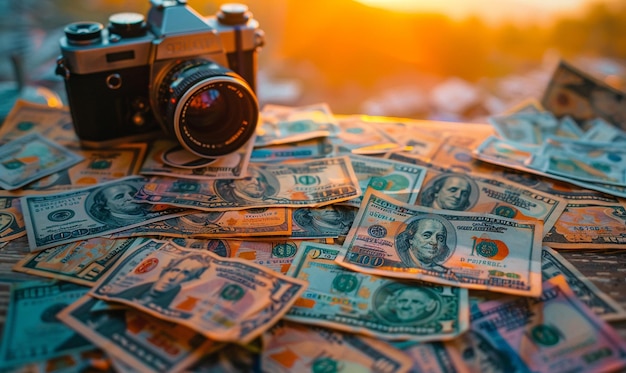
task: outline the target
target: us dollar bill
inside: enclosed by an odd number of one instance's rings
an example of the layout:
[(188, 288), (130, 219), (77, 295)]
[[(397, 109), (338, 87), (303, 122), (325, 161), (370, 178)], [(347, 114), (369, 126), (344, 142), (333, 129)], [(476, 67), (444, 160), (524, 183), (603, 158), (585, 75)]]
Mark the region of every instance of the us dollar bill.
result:
[[(523, 371), (542, 372), (571, 372), (571, 370), (601, 372), (617, 371), (626, 367), (626, 344), (611, 326), (597, 316), (585, 305), (580, 301), (568, 286), (563, 276), (556, 276), (544, 282), (540, 298), (513, 298), (506, 300), (479, 303), (471, 310), (471, 332), (477, 334), (482, 341), (481, 349), (490, 349), (489, 356), (499, 357), (496, 362), (503, 362), (510, 366), (515, 362)], [(503, 371), (514, 371), (510, 368)]]
[[(419, 372), (442, 373), (470, 373), (458, 352), (445, 347), (447, 342), (424, 342), (420, 343), (412, 343), (408, 346), (399, 348), (412, 359), (413, 363), (412, 372)], [(454, 340), (464, 337), (462, 335)]]
[(34, 251), (94, 237), (106, 235), (151, 222), (166, 219), (179, 214), (188, 213), (187, 209), (137, 203), (132, 196), (141, 188), (145, 181), (143, 177), (135, 176), (116, 180), (90, 187), (46, 195), (30, 195), (22, 197), (20, 201), (22, 207), (30, 249)]
[(626, 156), (623, 143), (589, 142), (558, 138), (549, 138), (527, 163), (529, 167), (551, 174), (592, 183), (612, 184), (619, 186), (626, 186), (626, 165), (623, 161)]
[(302, 325), (285, 321), (281, 321), (262, 335), (264, 349), (261, 354), (261, 361), (264, 371), (282, 373), (305, 371), (325, 371), (368, 372), (408, 372), (412, 368), (411, 359), (402, 352), (383, 342), (371, 338), (338, 331), (321, 327)]
[(99, 300), (87, 295), (78, 299), (60, 312), (58, 318), (85, 338), (137, 372), (155, 371), (164, 372), (170, 372), (181, 371), (201, 359), (204, 355), (209, 354), (221, 347), (220, 343), (215, 342), (190, 329), (174, 323), (164, 321), (131, 308), (121, 307), (105, 310), (99, 310)]
[(7, 190), (14, 190), (34, 181), (69, 167), (81, 161), (83, 158), (70, 150), (44, 137), (38, 133), (31, 133), (0, 146), (0, 186)]
[(264, 208), (229, 211), (215, 211), (211, 212), (205, 211), (197, 212), (139, 226), (113, 234), (114, 237), (145, 236), (190, 237), (219, 238), (247, 237), (256, 236), (260, 237), (267, 236), (290, 236), (292, 229), (292, 210), (285, 207), (280, 208)]
[(292, 215), (292, 231), (291, 236), (298, 239), (309, 238), (336, 238), (346, 235), (352, 225), (358, 209), (355, 207), (337, 203), (320, 207), (305, 207), (294, 209)]
[[(415, 202), (427, 172), (427, 168), (398, 161), (387, 159), (351, 154), (350, 159), (361, 188), (363, 192), (368, 186), (391, 196), (396, 199), (407, 203), (411, 203)], [(361, 198), (355, 198), (343, 203), (352, 206), (359, 207), (361, 202)]]
[(150, 203), (165, 204), (211, 211), (220, 211), (266, 207), (315, 207), (360, 197), (362, 192), (348, 156), (343, 157), (315, 159), (276, 164), (270, 163), (260, 163), (250, 164), (247, 177), (240, 179), (226, 179), (210, 181), (167, 178), (153, 178), (143, 186), (135, 197), (137, 201)]
[(15, 191), (18, 195), (41, 194), (89, 186), (106, 182), (124, 177), (138, 174), (139, 168), (145, 156), (147, 143), (129, 143), (106, 149), (88, 149), (79, 147), (75, 145), (65, 145), (69, 149), (84, 159), (76, 164), (30, 183)]
[(2, 124), (0, 128), (0, 143), (4, 143), (24, 136), (33, 133), (39, 133), (48, 139), (63, 145), (78, 144), (78, 138), (75, 132), (68, 107), (57, 108), (42, 104), (35, 103), (21, 99), (18, 99)]
[(255, 143), (255, 147), (296, 142), (334, 135), (338, 132), (337, 123), (328, 105), (324, 103), (316, 104), (298, 107), (291, 107), (279, 105), (268, 104), (263, 107), (261, 113), (261, 122), (257, 130), (257, 137)]
[(254, 148), (252, 152), (250, 160), (253, 162), (274, 162), (289, 161), (298, 159), (315, 158), (322, 158), (336, 155), (332, 144), (328, 138), (315, 138), (315, 139), (261, 147)]
[(335, 261), (340, 252), (345, 251), (342, 247), (307, 242), (302, 245), (287, 274), (294, 277), (309, 281), (309, 286), (302, 296), (286, 314), (285, 319), (307, 324), (318, 325), (353, 333), (357, 333), (387, 340), (404, 340), (425, 341), (444, 340), (454, 338), (469, 328), (468, 289), (438, 285), (416, 281), (404, 281), (356, 272), (341, 267)]
[(566, 207), (567, 201), (561, 198), (510, 181), (506, 179), (478, 173), (458, 172), (443, 168), (431, 166), (428, 170), (424, 184), (418, 196), (416, 204), (423, 206), (439, 209), (480, 213), (487, 213), (520, 220), (542, 220), (545, 235), (555, 224)]
[(560, 61), (552, 76), (541, 100), (543, 107), (553, 113), (558, 117), (569, 115), (583, 128), (586, 121), (599, 117), (626, 131), (626, 108), (623, 104), (624, 93), (593, 77), (565, 61)]
[(210, 252), (183, 248), (170, 243), (165, 244), (140, 260), (131, 255), (121, 260), (108, 276), (94, 287), (89, 294), (103, 300), (123, 303), (158, 318), (183, 325), (197, 331), (214, 340), (244, 343), (250, 342), (283, 316), (307, 286), (307, 282), (291, 278), (253, 263), (237, 259), (222, 258)]
[(60, 281), (28, 281), (14, 284), (11, 288), (8, 313), (5, 320), (0, 348), (0, 368), (8, 368), (36, 361), (46, 360), (63, 355), (95, 348), (90, 342), (83, 338), (70, 328), (57, 320), (56, 313), (86, 293), (90, 288)]
[[(165, 163), (163, 158), (170, 154), (171, 150), (179, 147), (178, 143), (172, 140), (157, 140), (153, 142), (149, 153), (141, 167), (140, 173), (144, 175), (157, 175), (183, 178), (204, 180), (219, 179), (232, 179), (242, 177), (245, 173), (249, 163), (254, 142), (254, 136), (247, 143), (234, 152), (222, 157), (217, 157), (211, 160), (205, 160), (201, 163), (208, 163), (208, 165), (192, 167), (174, 167)], [(175, 163), (183, 165), (181, 160)], [(193, 156), (191, 161), (193, 164)]]
[(376, 275), (425, 281), (473, 289), (480, 289), (526, 296), (537, 296), (541, 290), (541, 242), (543, 227), (542, 221), (515, 220), (493, 215), (430, 209), (425, 207), (403, 204), (373, 190), (368, 190), (354, 223), (343, 245), (347, 252), (337, 255), (337, 263), (352, 270)]
[(626, 248), (626, 209), (623, 203), (604, 203), (592, 202), (588, 203), (582, 202), (570, 202), (567, 207), (551, 230), (543, 239), (544, 244), (553, 248), (566, 249), (621, 249)]
[(107, 274), (111, 267), (128, 251), (146, 241), (142, 238), (112, 239), (101, 237), (95, 237), (86, 240), (64, 244), (33, 253), (29, 253), (13, 266), (13, 271), (21, 272), (39, 276), (62, 280), (90, 287)]
[(0, 196), (0, 242), (7, 242), (23, 236), (26, 234), (25, 224), (20, 203), (19, 197), (4, 196)]
[(545, 245), (542, 252), (542, 277), (544, 281), (559, 275), (563, 275), (567, 283), (576, 296), (596, 314), (606, 321), (622, 320), (626, 318), (626, 311), (614, 300), (596, 286), (572, 264), (556, 251)]

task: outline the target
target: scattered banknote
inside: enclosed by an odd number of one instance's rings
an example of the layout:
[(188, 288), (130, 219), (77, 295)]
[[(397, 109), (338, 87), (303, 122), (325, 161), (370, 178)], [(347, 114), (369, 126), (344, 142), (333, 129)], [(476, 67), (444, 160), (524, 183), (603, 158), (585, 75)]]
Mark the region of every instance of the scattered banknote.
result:
[[(350, 158), (352, 165), (362, 190), (365, 191), (368, 186), (391, 196), (395, 199), (408, 203), (414, 203), (420, 190), (423, 181), (426, 175), (426, 168), (419, 166), (393, 160), (352, 154)], [(361, 202), (361, 198), (355, 198), (343, 203), (352, 206), (359, 207)]]
[(378, 123), (369, 119), (368, 117), (360, 115), (353, 115), (338, 119), (338, 125), (339, 131), (336, 135), (331, 137), (330, 140), (337, 148), (337, 152), (341, 154), (348, 153), (366, 155), (372, 155), (385, 154), (386, 152), (402, 148), (402, 145), (398, 143), (392, 138), (379, 128)]
[[(525, 145), (514, 142), (507, 141), (494, 136), (490, 136), (478, 147), (472, 153), (476, 159), (493, 164), (514, 169), (523, 172), (538, 175), (573, 184), (580, 187), (612, 195), (626, 199), (626, 186), (613, 183), (604, 183), (599, 180), (593, 182), (565, 176), (552, 172), (544, 172), (543, 169), (550, 168), (550, 164), (547, 164), (539, 159), (537, 163), (534, 167), (529, 166), (530, 161), (540, 150), (539, 146), (531, 145)], [(604, 176), (600, 169), (586, 169), (586, 163), (589, 159), (581, 161), (577, 160), (570, 162), (565, 158), (562, 162), (557, 165), (553, 165), (552, 169), (559, 170), (559, 166), (563, 166), (563, 173), (575, 172), (581, 176), (590, 173), (601, 178)], [(611, 143), (610, 147), (615, 147), (617, 143)], [(618, 153), (622, 153), (624, 149), (618, 149)]]
[(601, 118), (595, 118), (587, 122), (587, 129), (581, 139), (582, 140), (592, 142), (622, 142), (626, 141), (626, 131), (621, 129)]
[(221, 345), (188, 328), (162, 320), (130, 308), (120, 308), (105, 310), (98, 310), (98, 300), (87, 295), (76, 300), (58, 314), (58, 318), (85, 338), (137, 372), (178, 372), (199, 360), (204, 356), (221, 347)]
[(303, 243), (287, 274), (293, 277), (309, 281), (309, 286), (290, 310), (284, 315), (285, 319), (307, 324), (317, 325), (354, 333), (364, 334), (378, 339), (428, 341), (452, 339), (468, 329), (469, 320), (468, 301), (468, 290), (457, 287), (442, 286), (418, 281), (404, 281), (355, 272), (344, 268), (337, 264), (335, 260), (341, 251), (345, 251), (343, 247), (312, 243)]
[(605, 203), (601, 204), (596, 202), (587, 203), (583, 202), (570, 202), (562, 215), (543, 240), (544, 244), (560, 249), (626, 249), (626, 209), (623, 203)]
[(257, 135), (255, 143), (255, 147), (261, 147), (269, 145), (283, 144), (307, 140), (334, 135), (338, 132), (338, 127), (335, 119), (328, 105), (323, 103), (298, 107), (294, 107), (268, 104), (264, 106), (261, 111), (261, 122), (257, 128)]
[(623, 143), (609, 143), (578, 141), (560, 138), (549, 138), (527, 163), (528, 166), (546, 173), (593, 183), (613, 184), (619, 186), (626, 186), (626, 150)]
[(614, 300), (595, 286), (590, 280), (579, 271), (568, 261), (556, 251), (545, 245), (542, 252), (542, 277), (543, 281), (560, 275), (564, 276), (565, 280), (578, 299), (588, 306), (592, 311), (606, 321), (610, 321), (626, 319), (626, 311)]
[(179, 214), (188, 213), (187, 209), (137, 203), (133, 199), (133, 195), (139, 190), (146, 180), (142, 177), (133, 176), (116, 180), (90, 187), (46, 195), (29, 195), (21, 198), (21, 204), (24, 216), (29, 244), (31, 251), (39, 250), (59, 245), (113, 233), (158, 220), (163, 220)]
[(358, 209), (354, 207), (342, 204), (332, 204), (327, 206), (317, 207), (304, 207), (293, 210), (292, 217), (293, 223), (291, 237), (299, 239), (308, 238), (336, 238), (347, 234), (352, 225)]
[(0, 367), (5, 369), (14, 366), (52, 358), (70, 353), (94, 348), (94, 346), (56, 318), (56, 313), (86, 293), (89, 288), (70, 283), (51, 281), (29, 281), (12, 285), (9, 301), (9, 306), (0, 346)]
[[(485, 371), (499, 363), (508, 372), (512, 371), (545, 372), (553, 373), (578, 371), (583, 372), (612, 372), (626, 367), (626, 344), (608, 323), (602, 320), (580, 301), (568, 286), (564, 277), (558, 276), (545, 281), (540, 298), (514, 298), (507, 300), (479, 303), (471, 310), (471, 332), (477, 336), (479, 348), (494, 359), (486, 366), (481, 366), (481, 371)], [(515, 371), (514, 367), (521, 368)]]
[(527, 296), (537, 296), (541, 291), (541, 239), (543, 235), (543, 225), (541, 221), (515, 220), (493, 215), (430, 209), (425, 207), (403, 204), (373, 190), (368, 190), (354, 223), (343, 245), (347, 252), (337, 255), (337, 263), (353, 270), (376, 275), (427, 281), (441, 284)]
[(286, 274), (300, 249), (306, 242), (319, 242), (324, 240), (286, 240), (264, 241), (235, 241), (229, 240), (228, 243), (232, 246), (237, 245), (235, 253), (233, 257), (251, 261), (265, 267), (280, 273)]
[(139, 238), (119, 239), (112, 239), (101, 237), (95, 237), (89, 239), (60, 245), (27, 255), (13, 266), (13, 270), (34, 275), (67, 281), (82, 285), (91, 287), (100, 279), (107, 274), (110, 268), (128, 251), (145, 241)]
[(626, 131), (626, 107), (624, 103), (624, 93), (595, 78), (564, 61), (560, 61), (554, 72), (541, 100), (543, 107), (553, 113), (558, 117), (569, 115), (582, 126), (585, 121), (600, 117), (621, 129)]
[(81, 161), (83, 158), (70, 150), (46, 138), (38, 133), (32, 133), (13, 140), (0, 146), (0, 186), (7, 190), (14, 190), (34, 181), (69, 167)]
[(143, 186), (135, 197), (135, 201), (171, 205), (211, 211), (220, 211), (266, 207), (316, 207), (359, 197), (362, 193), (349, 158), (344, 156), (341, 157), (307, 160), (276, 164), (270, 163), (251, 163), (246, 178), (240, 179), (205, 181), (154, 177)]
[(300, 159), (321, 158), (335, 155), (333, 144), (328, 141), (328, 138), (318, 138), (297, 142), (293, 142), (286, 144), (274, 145), (254, 148), (251, 155), (250, 161), (255, 162), (276, 162)]
[(266, 372), (282, 373), (297, 372), (409, 372), (412, 365), (411, 359), (400, 351), (385, 343), (371, 338), (341, 332), (319, 327), (313, 327), (282, 321), (263, 334), (262, 368)]
[(13, 271), (13, 267), (21, 260), (30, 253), (27, 238), (25, 235), (6, 242), (0, 242), (0, 283), (10, 283), (26, 281), (41, 281), (41, 277)]
[(0, 242), (7, 242), (23, 236), (26, 234), (25, 225), (20, 203), (20, 199), (18, 197), (4, 196), (0, 196)]
[(189, 327), (216, 341), (226, 341), (244, 343), (250, 342), (282, 317), (306, 288), (308, 282), (291, 278), (251, 262), (238, 259), (222, 258), (210, 252), (183, 248), (170, 243), (165, 244), (144, 258), (142, 249), (133, 251), (143, 258), (136, 259), (134, 255), (130, 255), (119, 261), (108, 277), (96, 284), (89, 294), (102, 300), (120, 302), (159, 318)]
[(68, 107), (59, 108), (18, 99), (0, 128), (0, 142), (4, 143), (24, 136), (31, 133), (38, 133), (44, 136), (48, 139), (63, 145), (78, 143), (78, 138), (75, 132)]
[(195, 212), (181, 216), (150, 223), (112, 234), (113, 237), (145, 236), (190, 237), (221, 238), (264, 236), (287, 236), (291, 235), (292, 217), (292, 210), (286, 207), (278, 208), (263, 208), (243, 210), (207, 212), (209, 211)]
[(543, 221), (544, 234), (548, 233), (568, 204), (566, 200), (510, 181), (506, 179), (494, 177), (486, 174), (463, 172), (450, 172), (444, 168), (429, 167), (424, 184), (420, 192), (416, 204), (437, 209), (483, 213), (488, 213), (520, 220), (529, 220), (534, 219)]
[[(172, 149), (178, 149), (177, 142), (163, 139), (154, 141), (150, 150), (141, 168), (140, 173), (144, 175), (157, 175), (191, 179), (209, 180), (212, 179), (234, 179), (244, 177), (251, 156), (252, 148), (254, 144), (254, 136), (248, 142), (236, 151), (222, 157), (210, 159), (199, 159), (195, 156), (188, 160), (178, 154), (182, 152), (182, 149), (177, 153), (172, 152)], [(175, 159), (166, 164), (162, 158), (169, 155), (171, 157), (179, 156)], [(177, 168), (169, 164), (176, 161)], [(198, 162), (202, 162), (200, 166), (197, 166)]]
[(489, 123), (493, 125), (500, 137), (507, 140), (527, 144), (542, 144), (546, 138), (553, 136), (558, 136), (572, 138), (580, 138), (584, 133), (573, 120), (569, 119), (561, 123), (550, 111), (544, 111), (539, 113), (517, 113), (513, 114), (492, 116), (488, 119)]
[(89, 149), (77, 147), (73, 145), (66, 145), (66, 147), (83, 158), (81, 162), (35, 181), (14, 192), (20, 195), (39, 194), (93, 185), (137, 174), (146, 152), (147, 143), (128, 143), (114, 147), (105, 149)]
[(447, 373), (471, 373), (464, 369), (465, 366), (458, 353), (445, 347), (445, 342), (424, 342), (422, 343), (413, 343), (409, 346), (400, 349), (413, 360), (413, 365), (412, 372)]

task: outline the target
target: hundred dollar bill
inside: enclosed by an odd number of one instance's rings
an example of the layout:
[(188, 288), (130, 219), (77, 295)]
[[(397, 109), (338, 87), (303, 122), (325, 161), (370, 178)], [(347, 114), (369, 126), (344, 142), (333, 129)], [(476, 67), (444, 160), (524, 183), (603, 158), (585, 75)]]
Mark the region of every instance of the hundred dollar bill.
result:
[[(426, 175), (426, 168), (419, 166), (393, 160), (351, 154), (350, 159), (361, 188), (363, 192), (368, 186), (401, 201), (408, 203), (414, 203), (423, 181)], [(361, 198), (355, 198), (343, 203), (351, 206), (360, 207)]]
[(112, 237), (146, 236), (190, 237), (200, 237), (211, 238), (263, 236), (289, 236), (291, 233), (292, 209), (284, 208), (265, 208), (229, 211), (197, 212), (139, 226), (113, 234)]
[(261, 113), (261, 122), (257, 130), (257, 137), (255, 143), (255, 147), (288, 143), (335, 135), (338, 131), (337, 123), (328, 105), (324, 103), (298, 107), (292, 107), (268, 104), (263, 107)]
[(113, 233), (144, 224), (169, 218), (178, 214), (188, 213), (186, 209), (136, 203), (133, 199), (133, 195), (139, 190), (145, 181), (143, 177), (134, 176), (112, 181), (95, 186), (47, 195), (29, 195), (21, 198), (21, 204), (24, 216), (29, 244), (31, 251), (39, 250), (59, 245)]
[(467, 289), (438, 285), (415, 281), (404, 281), (350, 271), (340, 266), (335, 261), (340, 252), (345, 251), (342, 247), (307, 242), (302, 245), (287, 274), (293, 277), (309, 281), (309, 286), (283, 318), (306, 324), (318, 325), (353, 333), (357, 333), (387, 340), (402, 340), (425, 341), (444, 340), (454, 338), (468, 329), (469, 318)]
[(493, 215), (430, 209), (425, 207), (403, 204), (373, 190), (368, 190), (354, 223), (343, 245), (347, 252), (337, 255), (337, 263), (353, 270), (376, 275), (425, 281), (473, 289), (480, 289), (526, 296), (537, 296), (541, 290), (541, 243), (543, 224), (539, 220), (531, 221), (515, 220)]
[(626, 311), (614, 300), (595, 286), (592, 282), (556, 251), (545, 245), (542, 252), (542, 278), (544, 281), (559, 275), (563, 275), (567, 283), (580, 301), (587, 305), (592, 311), (603, 319), (607, 321), (621, 320), (626, 318)]
[(0, 128), (0, 143), (7, 142), (24, 136), (31, 133), (38, 133), (44, 136), (48, 139), (63, 145), (74, 144), (78, 144), (78, 138), (75, 133), (68, 107), (56, 108), (45, 105), (18, 99)]
[[(212, 159), (200, 159), (201, 164), (209, 163), (205, 165), (192, 167), (194, 164), (193, 160), (199, 157), (193, 157), (186, 163), (182, 160), (176, 159), (166, 163), (163, 159), (168, 156), (174, 157), (172, 150), (179, 147), (176, 142), (169, 140), (157, 140), (152, 143), (151, 149), (141, 168), (140, 173), (144, 175), (157, 175), (201, 180), (214, 179), (234, 179), (243, 177), (246, 170), (251, 156), (252, 148), (254, 144), (254, 137), (236, 151), (225, 156)], [(174, 167), (170, 164), (176, 164), (181, 166)], [(185, 163), (189, 166), (182, 167)]]
[(419, 194), (416, 204), (437, 209), (483, 213), (488, 213), (518, 220), (543, 220), (543, 233), (546, 234), (552, 228), (567, 205), (567, 201), (562, 198), (538, 191), (510, 181), (506, 179), (494, 177), (485, 174), (461, 172), (455, 172), (442, 168), (430, 166), (428, 170), (424, 184)]
[(510, 362), (521, 361), (526, 371), (555, 373), (576, 371), (585, 372), (612, 372), (626, 367), (626, 344), (611, 326), (597, 316), (579, 300), (568, 286), (564, 277), (558, 276), (545, 281), (540, 298), (515, 298), (507, 300), (478, 303), (471, 312), (471, 330), (484, 340), (482, 348), (493, 348), (491, 355), (498, 355), (498, 351), (508, 350), (506, 356), (500, 356)]
[(299, 239), (306, 238), (335, 238), (346, 235), (352, 225), (358, 209), (354, 207), (341, 204), (334, 204), (325, 206), (312, 208), (306, 207), (299, 208), (294, 210), (292, 216), (293, 220), (291, 237)]
[(67, 168), (81, 161), (82, 157), (66, 148), (48, 139), (37, 133), (33, 133), (13, 140), (1, 146), (0, 147), (0, 186), (7, 190), (14, 190), (43, 177)]
[(87, 295), (78, 299), (59, 313), (58, 318), (63, 322), (97, 346), (138, 372), (154, 371), (159, 372), (173, 372), (180, 371), (197, 361), (205, 355), (217, 350), (221, 345), (186, 327), (161, 320), (147, 314), (126, 307), (106, 310), (98, 310), (98, 300)]
[(136, 264), (132, 254), (120, 261), (107, 277), (96, 285), (89, 294), (100, 299), (123, 303), (161, 319), (177, 323), (193, 329), (216, 341), (248, 343), (281, 318), (307, 286), (307, 282), (291, 278), (248, 261), (237, 259), (221, 258), (211, 252), (182, 248), (170, 243), (166, 243)]
[(176, 179), (155, 177), (145, 184), (134, 199), (141, 202), (165, 204), (211, 211), (220, 211), (267, 207), (315, 207), (348, 200), (360, 196), (362, 192), (348, 156), (343, 157), (316, 159), (277, 164), (267, 163), (250, 164), (247, 177), (242, 179), (229, 179), (209, 181)]
[(25, 225), (19, 199), (18, 197), (4, 196), (0, 196), (0, 242), (7, 242), (23, 236), (26, 234)]
[(626, 151), (623, 144), (619, 143), (586, 142), (559, 138), (549, 138), (542, 146), (539, 152), (534, 154), (528, 162), (529, 167), (551, 174), (555, 174), (560, 176), (589, 182), (611, 184), (622, 186), (626, 185)]
[[(412, 359), (413, 365), (412, 372), (447, 373), (472, 373), (466, 367), (462, 360), (460, 354), (453, 350), (446, 348), (445, 342), (425, 342), (421, 343), (412, 343), (410, 346), (402, 348), (402, 351)], [(454, 339), (463, 338), (463, 335)], [(474, 370), (477, 372), (480, 370)]]
[(543, 240), (544, 244), (548, 245), (554, 248), (567, 249), (626, 249), (626, 209), (622, 203), (609, 204), (570, 202), (562, 215)]
[(29, 281), (13, 284), (11, 288), (8, 313), (5, 321), (0, 350), (0, 368), (7, 368), (77, 352), (94, 348), (94, 346), (57, 319), (56, 313), (86, 293), (89, 288), (70, 283), (60, 282)]
[(82, 285), (91, 287), (108, 272), (121, 256), (129, 250), (144, 242), (141, 238), (117, 239), (111, 239), (100, 237), (95, 237), (86, 240), (60, 245), (37, 252), (28, 254), (21, 260), (13, 266), (13, 270), (20, 272), (67, 281)]
[(286, 240), (264, 241), (238, 241), (228, 240), (231, 246), (237, 245), (235, 253), (233, 257), (251, 261), (265, 267), (280, 273), (286, 274), (301, 247), (307, 242), (319, 242), (322, 240)]
[(608, 122), (600, 118), (596, 118), (587, 122), (588, 129), (580, 139), (584, 141), (597, 142), (622, 142), (626, 141), (626, 131), (622, 130)]
[[(540, 146), (521, 144), (500, 139), (494, 136), (490, 136), (479, 146), (475, 149), (472, 153), (475, 158), (492, 164), (509, 168), (526, 173), (529, 173), (557, 180), (563, 182), (570, 183), (580, 187), (616, 196), (626, 198), (626, 186), (601, 182), (600, 180), (593, 182), (564, 176), (557, 173), (543, 171), (551, 165), (545, 163), (546, 157), (539, 159), (533, 167), (529, 166), (533, 159), (540, 151)], [(576, 172), (582, 176), (586, 172), (591, 172), (599, 177), (602, 177), (602, 173), (592, 169), (588, 169), (584, 162), (576, 160), (569, 162), (566, 158), (563, 162), (554, 166), (564, 166), (563, 173)], [(612, 148), (616, 146), (616, 143), (611, 143)], [(542, 159), (545, 162), (537, 162)], [(624, 151), (619, 150), (620, 154)]]
[(271, 329), (263, 334), (263, 347), (261, 362), (264, 371), (277, 373), (302, 372), (308, 371), (315, 372), (408, 372), (411, 367), (411, 359), (400, 351), (385, 343), (371, 338), (331, 330), (319, 327), (313, 327), (282, 321)]
[(335, 136), (330, 137), (330, 141), (336, 146), (339, 153), (348, 153), (366, 155), (384, 154), (388, 151), (401, 148), (401, 144), (397, 143), (394, 139), (379, 128), (379, 123), (371, 120), (368, 117), (360, 115), (353, 115), (345, 117), (339, 118), (337, 123), (339, 130)]
[(519, 113), (495, 116), (490, 117), (489, 121), (494, 127), (502, 138), (519, 143), (540, 145), (549, 137), (556, 136), (575, 139), (580, 139), (585, 133), (570, 116), (566, 116), (558, 120), (551, 112), (543, 111), (536, 113)]
[(321, 158), (334, 155), (334, 149), (328, 138), (317, 138), (298, 142), (254, 148), (251, 155), (251, 162), (276, 162), (290, 160), (310, 158)]
[(93, 185), (137, 174), (146, 152), (147, 143), (129, 143), (106, 149), (84, 149), (71, 144), (66, 147), (81, 157), (82, 161), (66, 169), (61, 170), (31, 183), (16, 191), (20, 195), (39, 194)]
[(626, 107), (623, 100), (625, 93), (610, 86), (573, 66), (565, 61), (561, 61), (555, 70), (541, 100), (543, 106), (558, 117), (569, 115), (582, 126), (585, 121), (600, 117), (626, 131)]

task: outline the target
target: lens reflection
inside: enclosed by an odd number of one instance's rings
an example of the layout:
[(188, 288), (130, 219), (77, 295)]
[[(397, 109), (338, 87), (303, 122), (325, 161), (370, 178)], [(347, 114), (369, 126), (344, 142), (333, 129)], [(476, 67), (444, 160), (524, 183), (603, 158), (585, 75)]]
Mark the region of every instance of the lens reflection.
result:
[(227, 118), (228, 112), (228, 108), (223, 95), (216, 89), (210, 89), (198, 93), (191, 99), (186, 114), (186, 124), (192, 129), (196, 131), (209, 131), (223, 126)]

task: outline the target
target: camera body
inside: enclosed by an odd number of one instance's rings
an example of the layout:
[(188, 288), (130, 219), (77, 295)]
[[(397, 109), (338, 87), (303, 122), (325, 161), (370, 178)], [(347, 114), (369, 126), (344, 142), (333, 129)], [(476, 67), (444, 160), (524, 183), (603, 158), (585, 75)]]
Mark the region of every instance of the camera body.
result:
[[(216, 15), (204, 18), (188, 6), (184, 0), (151, 0), (151, 6), (146, 18), (139, 13), (119, 13), (111, 15), (107, 29), (98, 22), (78, 22), (67, 25), (60, 41), (61, 55), (57, 61), (56, 73), (64, 78), (67, 96), (75, 131), (84, 146), (101, 148), (129, 141), (142, 141), (152, 138), (163, 130), (180, 141), (183, 146), (188, 143), (192, 152), (205, 157), (230, 153), (246, 141), (240, 136), (251, 136), (257, 123), (259, 107), (254, 94), (257, 68), (257, 52), (264, 42), (263, 32), (244, 4), (224, 4)], [(226, 105), (234, 105), (244, 113), (228, 112)], [(228, 122), (226, 131), (216, 120)], [(211, 143), (215, 141), (230, 142), (229, 146)], [(196, 116), (195, 123), (190, 120), (192, 111)], [(229, 118), (231, 114), (240, 115), (233, 121)], [(218, 139), (203, 141), (216, 134)]]

